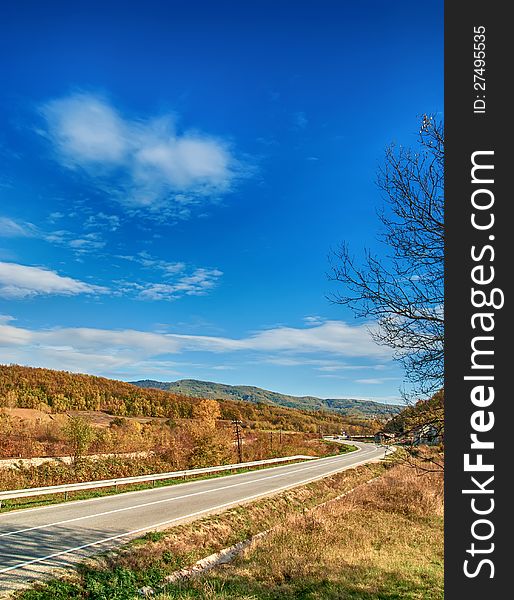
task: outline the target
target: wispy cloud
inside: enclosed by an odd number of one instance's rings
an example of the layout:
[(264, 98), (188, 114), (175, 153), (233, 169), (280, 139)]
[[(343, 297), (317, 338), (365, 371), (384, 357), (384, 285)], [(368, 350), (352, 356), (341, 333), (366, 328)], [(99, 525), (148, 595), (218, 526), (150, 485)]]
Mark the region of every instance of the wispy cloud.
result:
[(385, 382), (390, 381), (396, 381), (401, 379), (397, 377), (384, 377), (382, 378), (370, 378), (358, 379), (357, 378), (356, 383), (366, 385), (383, 385)]
[[(55, 245), (68, 248), (79, 254), (101, 250), (107, 245), (100, 232), (107, 227), (113, 232), (119, 223), (116, 216), (111, 216), (101, 213), (95, 217), (87, 219), (84, 224), (85, 230), (79, 233), (63, 229), (50, 231), (37, 227), (31, 223), (22, 221), (17, 221), (8, 217), (0, 217), (0, 237), (19, 237), (39, 239)], [(64, 216), (60, 213), (52, 213), (49, 217), (49, 222), (52, 223)], [(95, 227), (101, 231), (90, 231)]]
[[(49, 351), (52, 356), (63, 348), (76, 355), (85, 353), (90, 361), (93, 355), (98, 355), (98, 369), (104, 356), (108, 354), (127, 363), (164, 355), (198, 351), (215, 353), (248, 352), (265, 355), (272, 351), (276, 357), (280, 352), (286, 358), (307, 353), (330, 353), (338, 358), (380, 358), (384, 360), (390, 358), (384, 349), (374, 343), (364, 326), (352, 326), (340, 321), (330, 321), (322, 325), (304, 328), (280, 327), (255, 333), (245, 337), (237, 338), (150, 332), (128, 329), (118, 330), (87, 328), (57, 328), (46, 330), (31, 330), (0, 322), (0, 346), (23, 346), (8, 360), (37, 361), (48, 364), (45, 357)], [(0, 353), (0, 361), (5, 357)]]
[(87, 229), (93, 229), (91, 228), (104, 229), (111, 232), (116, 231), (120, 226), (120, 218), (116, 215), (106, 214), (102, 212), (89, 216), (85, 221), (83, 226)]
[(19, 222), (7, 217), (0, 217), (0, 237), (6, 237), (10, 238), (21, 237), (32, 237), (36, 235), (37, 231), (36, 227), (30, 223), (24, 222)]
[(303, 318), (304, 322), (308, 325), (318, 325), (324, 322), (326, 320), (322, 317), (317, 315), (309, 315)]
[(255, 333), (245, 338), (237, 339), (217, 337), (187, 336), (175, 336), (181, 338), (185, 347), (209, 350), (215, 352), (222, 352), (242, 350), (249, 350), (261, 352), (280, 351), (289, 354), (314, 353), (321, 352), (349, 357), (372, 357), (386, 359), (390, 358), (391, 354), (387, 348), (378, 345), (374, 342), (370, 330), (374, 327), (370, 325), (350, 325), (342, 321), (327, 321), (321, 324), (309, 327), (299, 328), (280, 326)]
[[(137, 281), (125, 279), (112, 282), (109, 287), (112, 294), (132, 296), (138, 299), (155, 301), (174, 300), (186, 296), (204, 296), (218, 286), (223, 273), (220, 269), (193, 266), (181, 261), (169, 261), (155, 257), (144, 250), (134, 255), (117, 255), (108, 257), (112, 261), (118, 259), (135, 263), (149, 272), (146, 277), (138, 277)], [(79, 256), (89, 253), (96, 253), (107, 257), (109, 253), (103, 253), (106, 243), (102, 236), (101, 228), (116, 228), (120, 222), (115, 216), (100, 213), (85, 222), (86, 232), (76, 233), (63, 229), (49, 232), (37, 228), (28, 223), (18, 222), (6, 217), (0, 219), (0, 235), (12, 237), (33, 237), (61, 247), (66, 247)], [(10, 282), (6, 275), (0, 282), (0, 295), (7, 297), (25, 297), (39, 295), (46, 292)], [(48, 273), (54, 272), (40, 267), (30, 267), (4, 262), (4, 269), (12, 271), (9, 275), (14, 275), (14, 271), (28, 283), (29, 274), (35, 282), (36, 269), (47, 275), (41, 280), (48, 281)], [(56, 286), (52, 293), (71, 294), (74, 288), (64, 286), (59, 293)], [(98, 291), (101, 287), (86, 284), (90, 289)], [(100, 231), (86, 231), (98, 226)]]
[(76, 253), (81, 254), (98, 251), (105, 247), (106, 243), (98, 232), (80, 233), (76, 233), (65, 230), (57, 230), (50, 232), (40, 232), (40, 238), (50, 243), (60, 246), (68, 247)]
[(269, 350), (274, 348), (294, 352), (317, 352), (321, 351), (355, 357), (357, 356), (384, 355), (383, 349), (370, 344), (371, 339), (368, 330), (365, 326), (352, 326), (340, 321), (328, 321), (319, 325), (303, 328), (280, 327), (261, 332), (249, 338), (248, 343), (255, 348)]
[(117, 258), (138, 264), (150, 271), (159, 273), (163, 281), (157, 282), (141, 282), (121, 281), (122, 287), (126, 292), (135, 291), (138, 299), (143, 300), (175, 300), (184, 296), (204, 296), (218, 286), (223, 273), (219, 268), (193, 267), (182, 261), (168, 261), (154, 257), (145, 250), (134, 255), (118, 255)]
[(139, 264), (146, 268), (152, 269), (156, 269), (162, 272), (164, 276), (174, 275), (182, 271), (186, 268), (186, 263), (179, 261), (167, 261), (153, 256), (149, 253), (145, 251), (142, 251), (134, 255), (117, 255), (117, 258), (125, 260)]
[(65, 214), (59, 211), (55, 211), (55, 212), (50, 213), (47, 218), (47, 221), (52, 224), (56, 223), (59, 220), (65, 217)]
[(166, 283), (154, 283), (144, 284), (138, 295), (139, 298), (145, 300), (170, 300), (185, 296), (204, 296), (216, 286), (223, 272), (217, 269), (196, 268), (191, 274), (185, 274), (177, 278), (176, 282)]
[(105, 288), (89, 284), (73, 278), (60, 275), (54, 271), (41, 267), (29, 266), (13, 263), (0, 262), (0, 296), (7, 298), (24, 298), (42, 295), (61, 295), (96, 294), (106, 292)]
[(308, 124), (308, 120), (306, 115), (304, 111), (300, 111), (293, 113), (292, 118), (294, 126), (297, 129), (304, 129)]
[(235, 180), (243, 174), (243, 168), (226, 141), (194, 130), (178, 131), (175, 120), (172, 116), (147, 119), (128, 119), (106, 99), (94, 94), (78, 93), (53, 100), (43, 106), (41, 111), (46, 121), (46, 135), (53, 144), (57, 158), (66, 168), (84, 171), (101, 189), (110, 193), (121, 203), (133, 209), (144, 209), (155, 216), (169, 213), (179, 217), (188, 216), (191, 204), (225, 193), (230, 190)]
[(337, 360), (325, 358), (314, 358), (308, 355), (291, 357), (292, 356), (277, 356), (271, 355), (261, 359), (259, 362), (279, 366), (289, 366), (293, 367), (302, 366), (306, 366), (313, 367), (314, 371), (327, 372), (340, 372), (364, 370), (382, 370), (386, 366), (380, 363), (376, 364), (356, 364), (344, 362)]
[[(323, 325), (303, 328), (278, 327), (238, 338), (179, 334), (160, 331), (144, 331), (132, 329), (104, 329), (81, 327), (60, 327), (48, 329), (34, 329), (18, 326), (12, 317), (0, 317), (0, 363), (14, 363), (125, 378), (143, 377), (156, 374), (165, 379), (175, 374), (190, 378), (192, 369), (202, 368), (202, 373), (229, 371), (249, 363), (265, 362), (270, 355), (284, 368), (313, 368), (313, 378), (329, 377), (347, 381), (354, 380), (350, 375), (351, 361), (357, 361), (359, 369), (366, 362), (370, 363), (369, 368), (373, 369), (378, 353), (382, 362), (391, 365), (390, 357), (372, 341), (364, 328), (334, 321)], [(324, 364), (348, 365), (349, 369), (340, 374), (321, 372), (316, 368)], [(375, 387), (375, 379), (361, 382)], [(343, 336), (337, 344), (332, 337), (337, 334)]]

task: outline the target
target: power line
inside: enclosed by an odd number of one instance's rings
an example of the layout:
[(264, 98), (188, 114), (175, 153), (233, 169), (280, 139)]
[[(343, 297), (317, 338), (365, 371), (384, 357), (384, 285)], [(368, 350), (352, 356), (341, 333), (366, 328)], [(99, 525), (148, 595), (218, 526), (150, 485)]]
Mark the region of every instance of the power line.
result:
[(237, 444), (238, 456), (239, 462), (242, 463), (243, 462), (242, 453), (242, 442), (241, 429), (242, 421), (234, 419), (233, 421), (232, 419), (232, 425), (234, 426), (235, 430), (235, 435)]

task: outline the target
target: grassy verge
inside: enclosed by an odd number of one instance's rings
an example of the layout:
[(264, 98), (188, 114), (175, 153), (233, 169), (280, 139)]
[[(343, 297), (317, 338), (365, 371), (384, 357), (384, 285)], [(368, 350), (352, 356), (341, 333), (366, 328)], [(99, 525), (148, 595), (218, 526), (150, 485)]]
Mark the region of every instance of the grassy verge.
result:
[[(265, 465), (257, 467), (238, 469), (205, 475), (201, 475), (184, 478), (173, 479), (144, 483), (119, 485), (118, 487), (102, 488), (70, 492), (66, 495), (60, 494), (5, 500), (0, 508), (0, 514), (14, 510), (37, 507), (54, 504), (59, 504), (74, 500), (81, 500), (97, 498), (108, 496), (116, 495), (131, 491), (137, 491), (170, 486), (192, 481), (207, 479), (217, 478), (237, 473), (241, 473), (279, 466), (282, 464), (290, 464), (304, 461), (291, 461), (291, 463), (284, 463)], [(323, 457), (351, 452), (357, 449), (355, 446), (330, 444), (334, 453), (323, 455)]]
[(164, 531), (150, 532), (115, 552), (91, 559), (82, 564), (65, 578), (56, 579), (16, 595), (17, 600), (62, 600), (66, 599), (113, 600), (127, 600), (141, 597), (139, 590), (146, 586), (159, 587), (167, 574), (195, 563), (199, 559), (300, 515), (319, 504), (355, 487), (384, 472), (386, 467), (383, 463), (358, 467), (250, 504), (230, 509), (220, 514), (211, 516)]
[(202, 578), (170, 586), (154, 598), (162, 600), (195, 598), (199, 600), (243, 598), (247, 600), (373, 600), (443, 600), (443, 499), (442, 476), (434, 474), (418, 475), (409, 467), (400, 464), (369, 485), (361, 487), (343, 499), (303, 515), (292, 515), (268, 536), (258, 541), (231, 565), (218, 568)]

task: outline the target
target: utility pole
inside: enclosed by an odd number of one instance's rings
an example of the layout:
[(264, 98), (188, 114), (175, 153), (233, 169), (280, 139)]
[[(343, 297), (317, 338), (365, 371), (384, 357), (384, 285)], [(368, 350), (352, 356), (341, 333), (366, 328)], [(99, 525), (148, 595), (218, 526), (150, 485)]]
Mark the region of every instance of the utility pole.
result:
[(270, 431), (270, 451), (272, 454), (273, 450), (273, 431)]
[(237, 445), (239, 463), (243, 463), (242, 454), (242, 448), (241, 427), (242, 421), (234, 419), (233, 421), (232, 419), (232, 425), (234, 426), (235, 430), (235, 434)]

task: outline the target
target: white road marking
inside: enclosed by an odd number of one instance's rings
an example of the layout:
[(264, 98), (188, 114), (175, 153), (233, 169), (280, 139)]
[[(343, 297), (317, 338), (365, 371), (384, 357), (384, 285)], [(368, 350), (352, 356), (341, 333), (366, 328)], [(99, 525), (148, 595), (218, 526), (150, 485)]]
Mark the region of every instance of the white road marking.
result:
[[(284, 473), (270, 475), (265, 475), (259, 478), (206, 490), (203, 490), (171, 498), (163, 499), (111, 510), (101, 512), (68, 519), (8, 532), (1, 533), (0, 537), (6, 537), (27, 532), (51, 527), (78, 521), (136, 509), (154, 505), (176, 501), (190, 497), (221, 491), (222, 490), (245, 485), (279, 477), (284, 476)], [(316, 467), (319, 465), (311, 466), (311, 462), (308, 467), (300, 468), (287, 472), (286, 475), (292, 474), (301, 471), (306, 471)], [(342, 457), (337, 457), (332, 461), (325, 464), (331, 464)]]
[[(79, 500), (75, 500), (65, 503), (65, 506), (74, 506), (79, 504), (99, 502), (110, 497), (125, 497), (143, 492), (157, 492), (168, 486), (164, 486), (157, 488), (149, 488), (145, 490), (137, 490), (122, 492), (122, 494), (104, 496)], [(58, 506), (63, 505), (63, 503), (57, 503), (31, 508), (17, 509), (0, 514), (0, 523), (3, 517), (8, 519), (11, 515), (28, 514), (39, 511), (49, 510)], [(316, 458), (308, 464), (318, 463), (322, 461), (325, 462), (335, 458), (341, 458), (341, 456), (327, 456), (329, 457)], [(193, 485), (203, 480), (198, 479), (175, 484), (183, 487)], [(295, 465), (288, 464), (284, 465), (274, 466), (264, 470), (273, 469), (285, 469)], [(229, 478), (245, 475), (252, 470), (250, 470), (246, 473), (238, 473), (230, 475), (223, 476)], [(362, 452), (362, 448), (357, 447), (357, 450), (351, 452), (352, 457), (358, 452)], [(306, 462), (296, 464), (307, 464)], [(256, 472), (261, 470), (254, 469)]]
[[(200, 515), (204, 513), (211, 512), (260, 497), (266, 496), (270, 491), (262, 493), (256, 494), (240, 499), (208, 508), (180, 517), (173, 518), (156, 524), (106, 538), (69, 549), (61, 551), (42, 557), (29, 560), (0, 570), (0, 574), (12, 571), (28, 565), (41, 562), (90, 547), (125, 537), (131, 536), (149, 530), (158, 528), (171, 523)], [(276, 488), (271, 492), (275, 493), (293, 487), (305, 484), (338, 472), (340, 469), (335, 470), (298, 482)], [(353, 467), (368, 462), (364, 460), (351, 465)]]

